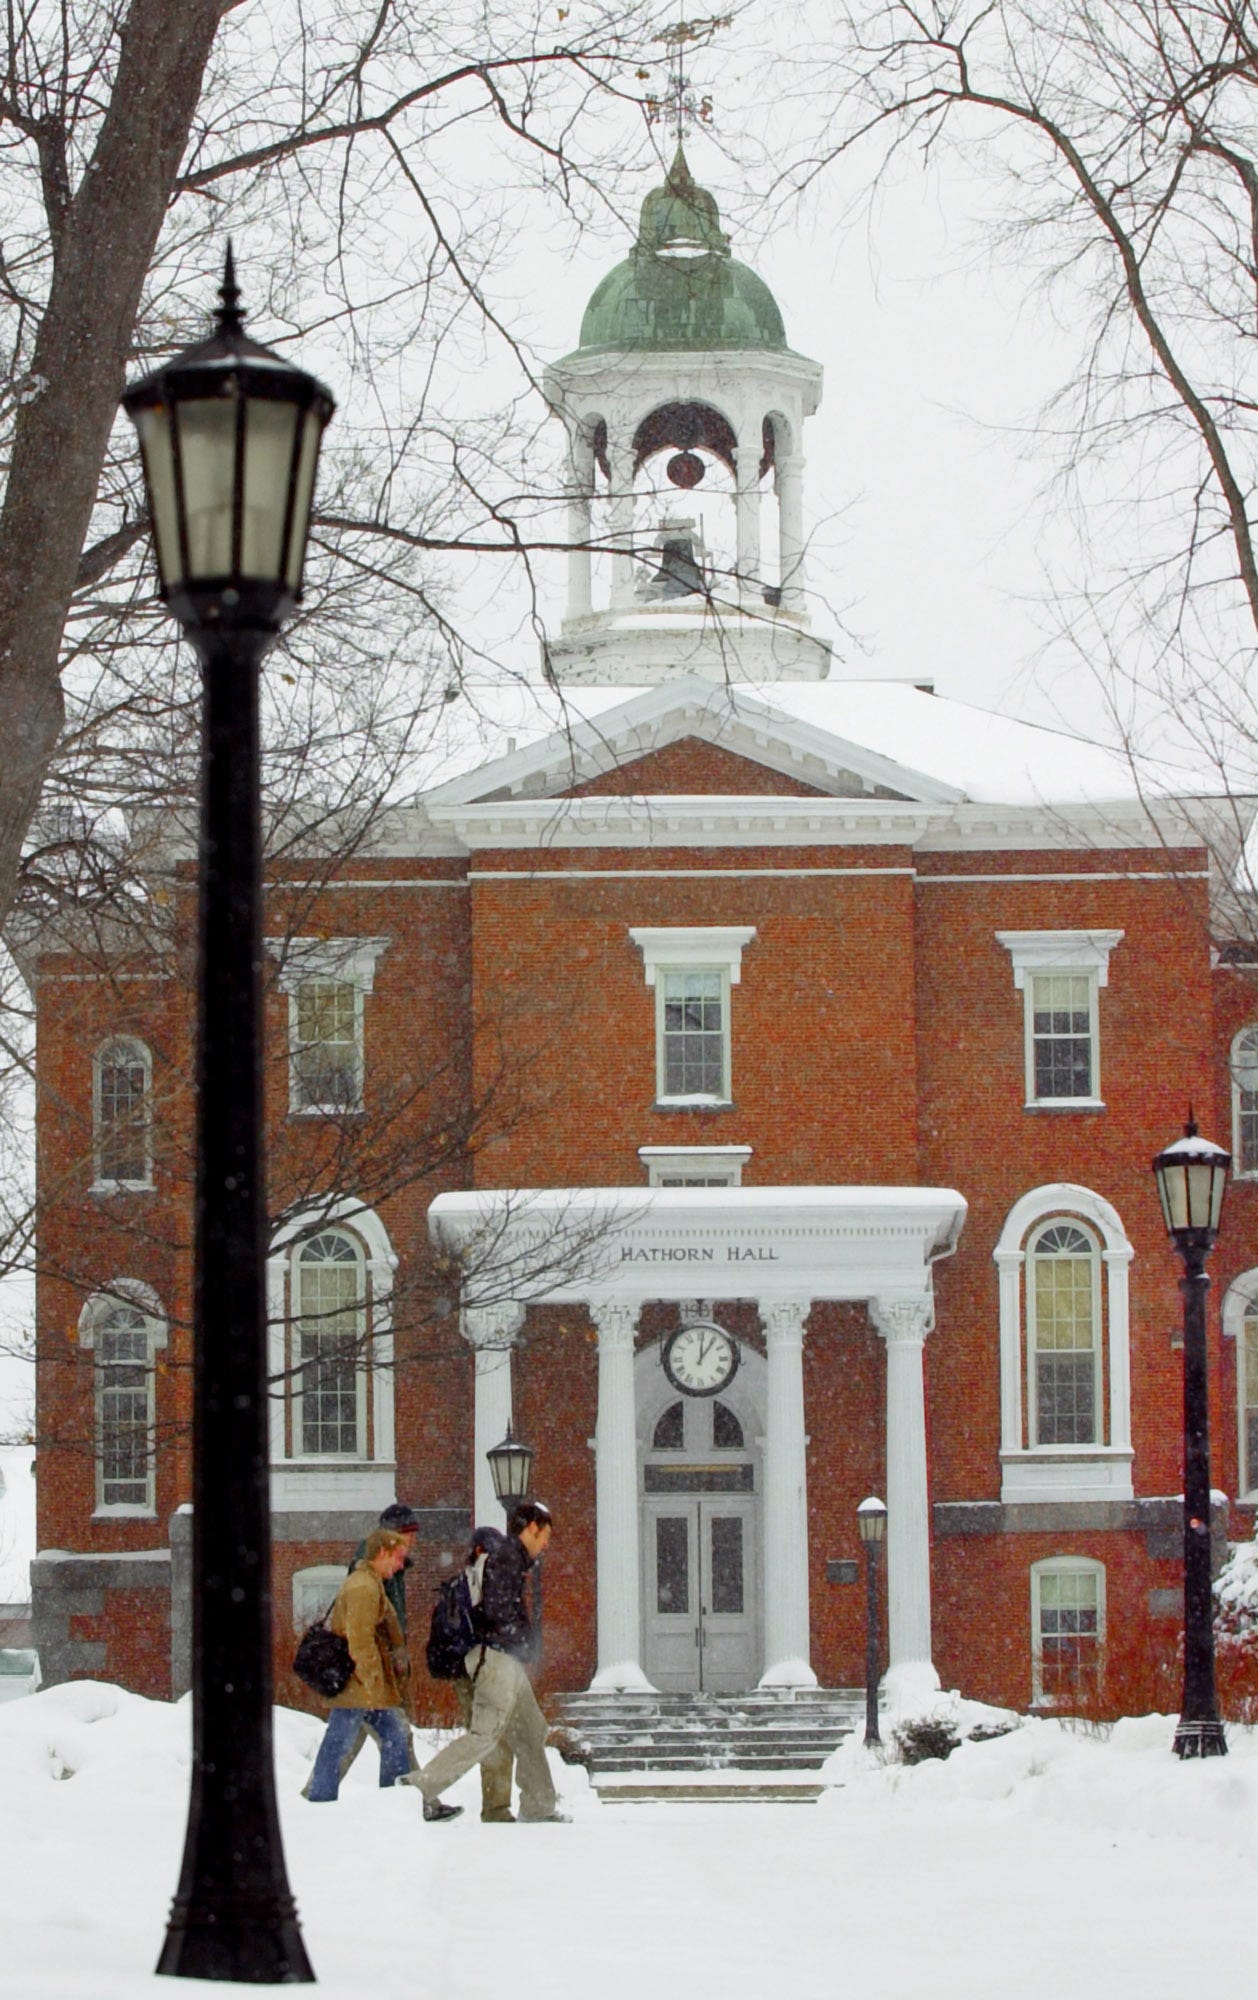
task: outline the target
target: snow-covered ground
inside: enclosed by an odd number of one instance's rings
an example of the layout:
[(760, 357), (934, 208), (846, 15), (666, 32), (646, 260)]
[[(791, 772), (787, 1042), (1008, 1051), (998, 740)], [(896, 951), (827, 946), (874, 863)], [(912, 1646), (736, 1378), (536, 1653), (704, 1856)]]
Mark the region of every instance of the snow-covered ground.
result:
[[(322, 1729), (316, 1720), (284, 1710), (277, 1715), (277, 1767), (289, 1871), (321, 1991), (332, 2000), (590, 2000), (812, 2000), (842, 1994), (868, 2000), (1181, 2000), (1185, 1991), (1253, 1991), (1252, 1916), (1258, 1856), (1258, 1733), (1233, 1728), (1228, 1759), (1182, 1766), (1169, 1754), (1173, 1722), (1157, 1717), (1120, 1723), (1108, 1737), (1036, 1720), (995, 1741), (964, 1745), (946, 1763), (877, 1767), (854, 1742), (830, 1760), (835, 1788), (817, 1805), (601, 1805), (580, 1770), (555, 1766), (574, 1820), (570, 1826), (481, 1826), (474, 1775), (452, 1795), (471, 1809), (450, 1825), (424, 1826), (414, 1791), (379, 1792), (372, 1752), (360, 1758), (337, 1806), (311, 1806), (298, 1796)], [(171, 1984), (152, 1975), (182, 1849), (189, 1707), (151, 1703), (101, 1683), (76, 1683), (0, 1708), (0, 1994), (22, 2000), (170, 2000)], [(187, 1981), (182, 1991), (223, 1991)]]

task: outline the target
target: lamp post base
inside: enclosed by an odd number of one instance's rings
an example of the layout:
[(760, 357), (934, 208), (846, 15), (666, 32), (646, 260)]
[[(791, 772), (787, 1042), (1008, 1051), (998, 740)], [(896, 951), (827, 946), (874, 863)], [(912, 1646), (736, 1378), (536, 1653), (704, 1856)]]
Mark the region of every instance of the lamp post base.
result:
[(1226, 1756), (1228, 1749), (1223, 1723), (1216, 1718), (1204, 1721), (1190, 1721), (1182, 1720), (1178, 1723), (1173, 1743), (1173, 1752), (1182, 1759)]
[(191, 1906), (176, 1896), (162, 1952), (155, 1970), (159, 1975), (247, 1984), (311, 1983), (314, 1977), (304, 1946), (292, 1897), (282, 1893), (270, 1897), (225, 1891), (211, 1898), (196, 1897)]

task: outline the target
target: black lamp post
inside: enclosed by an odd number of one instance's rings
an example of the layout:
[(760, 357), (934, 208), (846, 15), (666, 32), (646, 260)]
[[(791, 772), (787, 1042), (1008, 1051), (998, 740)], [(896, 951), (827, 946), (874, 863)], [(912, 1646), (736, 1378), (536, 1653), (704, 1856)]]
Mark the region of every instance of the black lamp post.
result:
[(194, 1333), (192, 1692), (193, 1756), (189, 1815), (181, 1875), (157, 1971), (174, 1976), (270, 1984), (313, 1980), (284, 1866), (273, 1775), (268, 1404), (265, 1305), (265, 1196), (262, 1141), (259, 663), (301, 594), (303, 563), (320, 441), (334, 403), (320, 383), (244, 335), (229, 247), (215, 332), (127, 391), (122, 403), (139, 431), (161, 595), (200, 659), (203, 682), (202, 807), (200, 847)]
[(1173, 1747), (1180, 1758), (1226, 1755), (1228, 1745), (1218, 1711), (1215, 1685), (1211, 1559), (1211, 1496), (1205, 1301), (1209, 1283), (1204, 1264), (1217, 1236), (1231, 1158), (1222, 1148), (1200, 1137), (1191, 1113), (1183, 1136), (1157, 1155), (1153, 1166), (1166, 1225), (1185, 1269), (1179, 1284), (1184, 1303), (1184, 1661), (1182, 1707)]
[[(508, 1519), (517, 1504), (530, 1497), (534, 1454), (533, 1448), (515, 1438), (509, 1422), (504, 1439), (486, 1453), (496, 1495)], [(542, 1638), (543, 1608), (542, 1564), (540, 1557), (535, 1559), (532, 1572), (532, 1595), (534, 1632), (533, 1643), (535, 1655), (540, 1659)]]
[(857, 1510), (858, 1527), (866, 1562), (866, 1725), (864, 1742), (867, 1747), (881, 1745), (878, 1715), (878, 1688), (877, 1563), (879, 1550), (885, 1536), (887, 1509), (881, 1499), (871, 1496), (861, 1502)]

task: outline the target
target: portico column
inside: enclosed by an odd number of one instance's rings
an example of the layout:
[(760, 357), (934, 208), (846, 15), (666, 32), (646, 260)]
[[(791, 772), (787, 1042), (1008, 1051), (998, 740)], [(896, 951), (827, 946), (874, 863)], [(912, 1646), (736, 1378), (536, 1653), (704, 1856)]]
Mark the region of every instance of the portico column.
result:
[(634, 1343), (639, 1307), (623, 1301), (596, 1297), (587, 1306), (598, 1336), (598, 1402), (595, 1443), (596, 1455), (597, 1667), (592, 1685), (599, 1688), (649, 1688), (640, 1663), (640, 1573), (634, 1373)]
[(877, 1298), (870, 1301), (871, 1316), (885, 1342), (887, 1355), (886, 1476), (889, 1648), (888, 1685), (894, 1690), (897, 1681), (903, 1691), (927, 1691), (940, 1685), (931, 1660), (930, 1537), (923, 1363), (924, 1341), (933, 1321), (933, 1301), (928, 1295)]
[(473, 1494), (474, 1525), (500, 1526), (502, 1516), (486, 1454), (503, 1439), (512, 1419), (512, 1348), (524, 1321), (525, 1307), (510, 1300), (487, 1307), (465, 1308), (462, 1315), (462, 1332), (475, 1349)]
[(767, 1365), (766, 1420), (764, 1451), (764, 1530), (765, 1668), (760, 1685), (817, 1686), (810, 1662), (806, 1453), (802, 1360), (804, 1322), (810, 1307), (808, 1298), (762, 1302), (759, 1312), (766, 1331)]

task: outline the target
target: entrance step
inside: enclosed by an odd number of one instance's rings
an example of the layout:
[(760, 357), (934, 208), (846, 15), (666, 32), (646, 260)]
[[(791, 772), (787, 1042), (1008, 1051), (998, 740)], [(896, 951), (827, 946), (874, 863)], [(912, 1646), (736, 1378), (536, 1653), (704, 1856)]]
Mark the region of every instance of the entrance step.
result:
[(793, 1772), (767, 1774), (698, 1772), (682, 1776), (660, 1772), (640, 1779), (617, 1773), (602, 1773), (593, 1784), (601, 1801), (608, 1804), (672, 1803), (677, 1804), (758, 1804), (769, 1803), (814, 1804), (827, 1788), (824, 1784), (804, 1780)]
[(667, 1797), (680, 1797), (678, 1787), (697, 1780), (705, 1794), (722, 1779), (740, 1796), (780, 1795), (783, 1784), (792, 1798), (803, 1791), (815, 1798), (823, 1787), (793, 1774), (815, 1773), (864, 1716), (863, 1690), (754, 1690), (736, 1695), (667, 1695), (607, 1691), (560, 1695), (555, 1704), (566, 1741), (560, 1754), (587, 1765), (596, 1788), (620, 1775), (616, 1796), (656, 1796), (659, 1784)]

